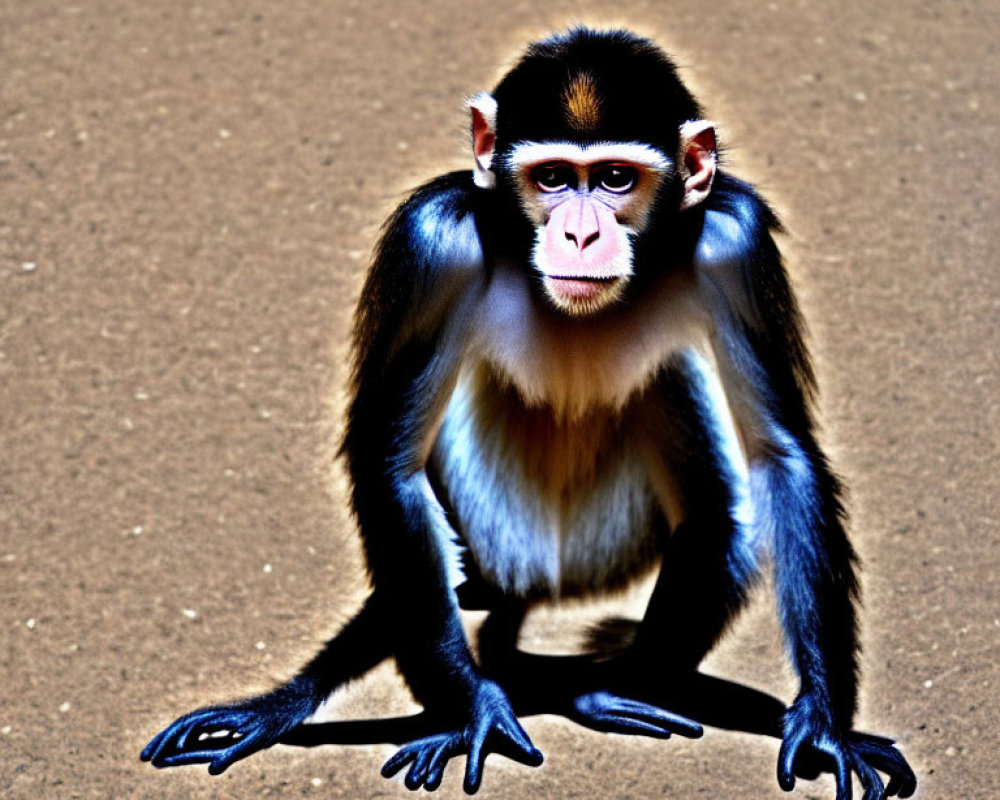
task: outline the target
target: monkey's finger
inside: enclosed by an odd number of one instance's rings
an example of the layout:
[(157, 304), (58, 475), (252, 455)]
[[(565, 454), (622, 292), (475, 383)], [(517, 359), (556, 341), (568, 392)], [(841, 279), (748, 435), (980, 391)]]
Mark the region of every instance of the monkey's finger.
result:
[(894, 749), (891, 753), (891, 763), (882, 769), (890, 775), (889, 787), (886, 794), (891, 797), (893, 792), (900, 798), (910, 798), (914, 793), (917, 786), (917, 777), (903, 755)]
[(852, 731), (848, 738), (854, 743), (863, 746), (880, 746), (884, 748), (894, 746), (897, 741), (892, 738), (880, 735), (856, 731)]
[(700, 738), (703, 734), (703, 729), (698, 725), (682, 718), (676, 718), (668, 713), (662, 716), (622, 714), (610, 714), (606, 716), (612, 722), (632, 728), (621, 732), (628, 733), (637, 733), (654, 736), (665, 739), (676, 733), (686, 738)]
[(917, 781), (915, 776), (911, 771), (909, 779), (903, 778), (897, 792), (897, 797), (905, 799), (911, 797), (915, 792), (917, 785)]
[(601, 714), (591, 718), (595, 728), (607, 733), (615, 733), (627, 735), (643, 735), (659, 739), (669, 739), (672, 735), (670, 731), (642, 720), (625, 715), (611, 714)]
[(198, 738), (199, 747), (195, 749), (174, 747), (166, 749), (156, 754), (151, 760), (153, 766), (159, 768), (167, 766), (175, 766), (184, 764), (205, 763), (218, 757), (220, 752), (233, 746), (235, 741), (230, 738)]
[(166, 741), (164, 733), (160, 733), (145, 746), (140, 755), (140, 760), (146, 762), (154, 760), (159, 753), (163, 748)]
[(380, 773), (384, 778), (391, 778), (401, 770), (408, 763), (416, 757), (417, 752), (416, 743), (411, 743), (401, 748), (391, 757), (385, 762), (381, 768)]
[(217, 775), (221, 774), (237, 761), (259, 751), (273, 742), (269, 737), (262, 735), (246, 735), (220, 755), (216, 752), (216, 758), (209, 764), (208, 771), (210, 775)]
[(882, 770), (891, 775), (890, 786), (893, 786), (898, 797), (907, 798), (913, 795), (917, 786), (917, 777), (901, 752), (891, 748), (887, 753), (888, 764)]
[(492, 727), (488, 720), (477, 724), (473, 730), (469, 743), (469, 751), (467, 756), (465, 776), (463, 787), (467, 794), (474, 794), (480, 787), (485, 759), (487, 754), (485, 743)]
[(404, 779), (404, 783), (407, 788), (411, 790), (418, 790), (424, 783), (426, 778), (427, 768), (433, 754), (437, 752), (439, 748), (422, 748), (417, 754)]
[(909, 798), (915, 791), (917, 783), (916, 776), (903, 757), (896, 750), (886, 754), (884, 758), (869, 756), (869, 761), (876, 769), (880, 769), (890, 777), (885, 790), (885, 797), (892, 797)]
[(863, 800), (883, 800), (884, 794), (884, 785), (876, 770), (859, 757), (855, 757), (855, 769), (858, 773), (861, 779), (862, 784), (865, 789)]
[(852, 800), (853, 792), (852, 781), (851, 777), (852, 773), (846, 757), (841, 747), (834, 747), (831, 754), (835, 760), (836, 766), (836, 781), (837, 789), (836, 800)]
[(165, 749), (180, 749), (174, 742), (178, 739), (186, 736), (188, 730), (193, 727), (197, 727), (199, 723), (212, 717), (216, 712), (210, 708), (205, 710), (193, 712), (176, 720), (153, 737), (140, 754), (140, 759), (144, 761), (152, 760)]
[(511, 751), (503, 753), (516, 760), (529, 766), (539, 766), (544, 760), (544, 755), (532, 743), (521, 725), (515, 718), (499, 722), (497, 728), (515, 748)]
[(187, 734), (186, 730), (179, 729), (165, 732), (158, 741), (147, 746), (143, 753), (144, 759), (145, 760), (154, 762), (166, 755), (183, 751)]
[(874, 741), (863, 739), (857, 740), (855, 746), (860, 753), (860, 757), (877, 770), (881, 770), (889, 776), (889, 780), (885, 790), (885, 797), (897, 796), (901, 798), (910, 797), (915, 791), (917, 783), (916, 775), (900, 751), (890, 744), (883, 744), (883, 741), (892, 741), (879, 737), (871, 737)]
[(650, 704), (623, 698), (624, 702), (620, 707), (629, 716), (678, 735), (688, 738), (700, 738), (703, 734), (703, 728), (699, 723), (682, 716)]
[(216, 748), (197, 751), (188, 751), (165, 756), (153, 760), (152, 765), (157, 768), (162, 768), (210, 763), (219, 756), (219, 752)]
[(441, 750), (445, 752), (446, 758), (457, 751), (457, 746), (461, 738), (460, 734), (446, 733), (425, 737), (408, 743), (399, 748), (395, 754), (387, 760), (380, 770), (380, 774), (386, 778), (391, 778), (396, 774), (420, 753), (425, 750)]
[(428, 791), (435, 791), (440, 785), (443, 778), (443, 771), (451, 755), (443, 747), (435, 750), (428, 766), (424, 787)]
[(704, 734), (702, 726), (694, 721), (651, 704), (603, 691), (597, 691), (574, 698), (574, 708), (582, 718), (583, 723), (600, 730), (611, 732), (667, 738), (674, 733), (689, 738), (697, 738)]
[(777, 778), (780, 786), (784, 791), (791, 791), (794, 787), (795, 783), (794, 764), (799, 751), (807, 736), (806, 728), (798, 728), (783, 740), (779, 753), (778, 762)]
[(140, 760), (145, 762), (151, 760), (159, 749), (165, 733), (165, 731), (157, 734), (149, 741), (143, 749), (140, 755)]

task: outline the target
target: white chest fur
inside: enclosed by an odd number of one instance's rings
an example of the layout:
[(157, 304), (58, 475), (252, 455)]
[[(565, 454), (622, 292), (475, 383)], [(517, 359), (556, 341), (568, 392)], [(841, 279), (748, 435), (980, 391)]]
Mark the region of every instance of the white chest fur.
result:
[(633, 304), (623, 304), (610, 311), (586, 318), (574, 318), (548, 308), (532, 296), (520, 266), (499, 263), (483, 300), (481, 319), (477, 321), (479, 358), (492, 365), (497, 373), (516, 386), (527, 405), (547, 405), (558, 415), (576, 418), (599, 406), (620, 410), (647, 383), (670, 354), (704, 339), (704, 314), (690, 277), (681, 274), (663, 279)]
[(484, 576), (510, 593), (528, 595), (594, 590), (625, 579), (653, 558), (656, 505), (639, 448), (618, 415), (598, 410), (573, 418), (557, 418), (549, 408), (525, 406), (514, 388), (502, 387), (484, 366), (463, 374), (449, 405), (434, 453), (459, 529)]

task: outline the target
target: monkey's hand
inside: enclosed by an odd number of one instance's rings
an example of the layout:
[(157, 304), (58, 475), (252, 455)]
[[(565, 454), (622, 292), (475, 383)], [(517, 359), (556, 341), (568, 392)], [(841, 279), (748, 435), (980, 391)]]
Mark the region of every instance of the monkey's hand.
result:
[(270, 693), (232, 704), (207, 707), (182, 716), (154, 737), (141, 753), (141, 761), (151, 761), (156, 768), (207, 763), (209, 774), (219, 775), (235, 762), (272, 745), (285, 733), (301, 724), (316, 708), (316, 702), (310, 693), (297, 690), (293, 682)]
[(700, 738), (704, 732), (702, 726), (696, 722), (651, 704), (617, 695), (606, 691), (594, 691), (574, 698), (570, 719), (598, 731), (623, 734), (642, 735), (665, 739), (675, 734), (689, 738)]
[[(906, 799), (915, 792), (917, 781), (913, 770), (891, 739), (853, 731), (839, 733), (820, 720), (810, 696), (804, 695), (797, 700), (786, 713), (784, 738), (778, 758), (777, 775), (782, 790), (789, 791), (794, 787), (796, 774), (805, 777), (816, 777), (822, 770), (835, 773), (837, 788), (836, 800), (852, 800), (852, 772), (859, 776), (864, 791), (863, 800), (879, 800), (895, 796)], [(888, 786), (884, 786), (878, 770), (889, 776)]]
[(475, 687), (470, 705), (470, 722), (462, 729), (426, 737), (406, 744), (382, 766), (381, 775), (391, 777), (412, 762), (404, 780), (407, 789), (416, 790), (422, 786), (431, 792), (440, 785), (447, 762), (457, 755), (466, 754), (466, 767), (463, 788), (467, 794), (474, 794), (481, 784), (484, 760), (489, 752), (498, 752), (529, 766), (539, 766), (543, 760), (542, 753), (534, 746), (517, 720), (510, 703), (500, 686), (489, 680), (483, 680)]

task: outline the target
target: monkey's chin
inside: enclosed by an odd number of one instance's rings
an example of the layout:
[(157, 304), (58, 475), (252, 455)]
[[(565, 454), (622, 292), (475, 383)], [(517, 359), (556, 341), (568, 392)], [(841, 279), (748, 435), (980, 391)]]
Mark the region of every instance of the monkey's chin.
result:
[(592, 314), (603, 309), (619, 299), (624, 290), (627, 280), (624, 276), (614, 276), (598, 278), (586, 277), (558, 277), (547, 275), (544, 279), (544, 286), (547, 294), (555, 306), (562, 311), (571, 315), (580, 316)]

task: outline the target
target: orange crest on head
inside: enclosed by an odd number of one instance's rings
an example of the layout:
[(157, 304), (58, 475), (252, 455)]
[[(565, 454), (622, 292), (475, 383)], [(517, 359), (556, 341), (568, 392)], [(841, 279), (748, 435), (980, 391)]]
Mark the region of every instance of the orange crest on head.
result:
[(595, 82), (590, 74), (584, 73), (575, 77), (566, 88), (563, 94), (563, 100), (568, 123), (572, 129), (584, 131), (596, 128), (600, 122), (601, 106), (601, 99), (597, 91)]

